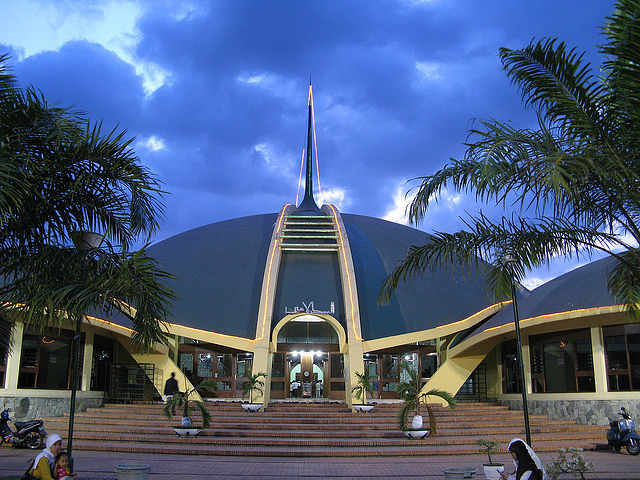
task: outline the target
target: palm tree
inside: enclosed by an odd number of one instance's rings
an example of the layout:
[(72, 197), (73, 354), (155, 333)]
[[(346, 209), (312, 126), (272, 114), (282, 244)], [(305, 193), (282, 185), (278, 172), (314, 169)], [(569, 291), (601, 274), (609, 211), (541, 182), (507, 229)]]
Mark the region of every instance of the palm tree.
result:
[(453, 159), (435, 174), (419, 178), (421, 183), (408, 211), (412, 223), (421, 221), (432, 202), (437, 202), (444, 189), (474, 192), (479, 200), (507, 208), (512, 205), (519, 206), (519, 213), (508, 214), (498, 221), (492, 221), (481, 213), (465, 219), (466, 228), (455, 233), (435, 232), (424, 245), (412, 247), (405, 258), (386, 280), (380, 295), (381, 302), (387, 301), (400, 281), (406, 281), (428, 269), (461, 265), (465, 271), (500, 263), (503, 258), (512, 258), (510, 271), (489, 268), (489, 284), (498, 297), (509, 298), (510, 275), (520, 281), (527, 270), (543, 265), (553, 256), (583, 257), (600, 250), (612, 256), (616, 261), (607, 279), (610, 292), (635, 310), (640, 299), (640, 188), (640, 15), (640, 0), (620, 0), (604, 27), (607, 43), (599, 49), (605, 58), (601, 71), (595, 72), (581, 54), (555, 39), (543, 39), (518, 50), (501, 48), (500, 57), (506, 74), (520, 91), (525, 106), (535, 108), (539, 119), (537, 129), (517, 128), (506, 122), (487, 120), (469, 132), (466, 154), (462, 160)]
[[(19, 310), (26, 324), (38, 330), (52, 324), (60, 327), (67, 318), (79, 326), (86, 313), (109, 315), (115, 312), (123, 313), (132, 320), (134, 331), (133, 344), (149, 347), (153, 342), (163, 340), (168, 306), (174, 295), (164, 282), (173, 276), (159, 268), (143, 247), (135, 251), (128, 250), (135, 242), (148, 242), (157, 229), (163, 211), (162, 190), (157, 179), (140, 164), (123, 132), (102, 133), (100, 125), (93, 125), (83, 114), (66, 109), (50, 107), (35, 88), (20, 89), (7, 64), (8, 56), (0, 56), (0, 274), (4, 281), (0, 287), (0, 348), (8, 346), (14, 311)], [(74, 246), (74, 235), (84, 231), (96, 231), (106, 236), (100, 247)]]
[(217, 385), (215, 381), (211, 379), (205, 379), (197, 386), (182, 392), (178, 391), (173, 394), (171, 398), (166, 401), (163, 408), (163, 413), (167, 419), (172, 417), (172, 411), (177, 407), (182, 409), (182, 418), (188, 418), (188, 425), (182, 424), (186, 427), (191, 427), (192, 423), (191, 411), (194, 405), (200, 413), (202, 420), (202, 424), (201, 428), (205, 429), (209, 427), (211, 422), (211, 417), (210, 413), (203, 402), (198, 400), (194, 400), (189, 398), (197, 392), (205, 390), (213, 392), (217, 391)]
[(352, 388), (351, 392), (361, 399), (364, 406), (367, 403), (366, 398), (366, 394), (373, 395), (374, 389), (373, 381), (379, 377), (376, 375), (371, 375), (367, 373), (354, 372), (358, 380), (357, 385)]
[(404, 432), (408, 429), (407, 424), (408, 416), (412, 411), (416, 415), (420, 415), (421, 409), (421, 404), (424, 403), (429, 417), (430, 431), (431, 436), (437, 436), (437, 425), (435, 416), (432, 407), (427, 402), (428, 397), (433, 396), (439, 397), (445, 400), (451, 409), (455, 408), (457, 402), (451, 394), (445, 391), (437, 389), (431, 389), (425, 392), (422, 392), (421, 380), (417, 369), (404, 360), (401, 364), (401, 368), (405, 371), (404, 379), (400, 382), (396, 388), (399, 397), (403, 402), (402, 408), (398, 412), (397, 416), (399, 429)]
[(246, 372), (246, 379), (243, 385), (243, 391), (242, 398), (243, 400), (248, 393), (249, 397), (249, 403), (253, 403), (252, 399), (252, 395), (254, 391), (263, 394), (264, 383), (260, 378), (268, 378), (265, 372), (260, 372), (252, 375), (251, 369)]

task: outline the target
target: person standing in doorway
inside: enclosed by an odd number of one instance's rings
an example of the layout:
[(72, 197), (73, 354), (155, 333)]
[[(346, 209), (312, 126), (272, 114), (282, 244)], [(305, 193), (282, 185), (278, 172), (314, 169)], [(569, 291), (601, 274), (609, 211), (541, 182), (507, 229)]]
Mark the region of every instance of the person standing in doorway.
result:
[[(168, 378), (165, 384), (164, 391), (165, 399), (164, 397), (165, 402), (171, 399), (175, 393), (179, 391), (178, 382), (175, 376), (175, 372), (172, 372), (169, 379)], [(175, 405), (172, 405), (172, 415), (175, 415)]]

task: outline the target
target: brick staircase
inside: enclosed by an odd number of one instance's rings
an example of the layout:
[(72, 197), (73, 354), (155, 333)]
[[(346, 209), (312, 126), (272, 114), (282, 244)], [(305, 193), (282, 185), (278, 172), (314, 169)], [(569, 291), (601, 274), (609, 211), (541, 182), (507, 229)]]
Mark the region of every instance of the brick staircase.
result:
[[(74, 428), (74, 449), (84, 450), (145, 453), (291, 457), (337, 457), (477, 454), (475, 443), (479, 438), (496, 439), (505, 448), (512, 437), (524, 437), (522, 413), (499, 405), (483, 403), (462, 403), (454, 410), (438, 406), (434, 408), (438, 426), (438, 435), (420, 440), (409, 440), (396, 428), (396, 413), (399, 404), (380, 403), (370, 413), (352, 413), (344, 403), (290, 402), (270, 403), (264, 412), (250, 413), (243, 410), (238, 402), (207, 402), (213, 425), (196, 437), (178, 437), (170, 427), (179, 423), (178, 419), (168, 420), (162, 414), (162, 405), (110, 405), (76, 414)], [(530, 416), (533, 445), (536, 451), (555, 451), (559, 448), (573, 446), (591, 450), (605, 442), (606, 427), (577, 425), (570, 421), (551, 420), (541, 416)], [(64, 435), (69, 425), (65, 416), (45, 419), (46, 430)]]

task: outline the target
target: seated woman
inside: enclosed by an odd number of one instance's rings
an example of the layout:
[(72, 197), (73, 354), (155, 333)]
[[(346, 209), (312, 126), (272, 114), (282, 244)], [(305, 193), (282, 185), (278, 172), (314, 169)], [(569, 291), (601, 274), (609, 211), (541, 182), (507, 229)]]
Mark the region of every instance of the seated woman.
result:
[(45, 449), (34, 459), (33, 468), (31, 472), (35, 478), (42, 480), (54, 480), (52, 473), (52, 469), (57, 455), (60, 451), (62, 447), (62, 439), (60, 435), (52, 434), (46, 438)]

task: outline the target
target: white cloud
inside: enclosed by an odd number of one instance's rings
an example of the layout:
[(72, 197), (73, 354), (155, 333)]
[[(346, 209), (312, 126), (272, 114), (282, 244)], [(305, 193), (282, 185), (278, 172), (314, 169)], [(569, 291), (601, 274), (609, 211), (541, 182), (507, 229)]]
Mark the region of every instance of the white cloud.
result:
[(166, 150), (166, 146), (162, 138), (157, 137), (153, 135), (137, 142), (137, 146), (143, 147), (151, 151), (155, 151)]
[(44, 2), (36, 0), (22, 0), (3, 4), (3, 13), (0, 17), (0, 30), (2, 34), (2, 41), (17, 49), (24, 58), (46, 51), (58, 51), (65, 43), (76, 40), (97, 43), (134, 67), (137, 75), (141, 78), (145, 91), (150, 94), (165, 83), (169, 74), (156, 64), (144, 61), (136, 57), (135, 50), (140, 38), (136, 23), (145, 12), (139, 2), (127, 0), (107, 0), (100, 2), (77, 3), (59, 2)]
[(407, 208), (413, 198), (412, 196), (409, 197), (405, 194), (406, 190), (406, 183), (402, 181), (402, 184), (397, 186), (392, 199), (392, 205), (390, 205), (382, 219), (397, 223), (407, 225), (409, 224), (407, 212)]
[(442, 64), (435, 62), (416, 62), (415, 65), (416, 69), (420, 72), (421, 75), (424, 80), (440, 82), (443, 78), (441, 72), (442, 68)]
[(325, 203), (335, 205), (339, 211), (344, 211), (349, 208), (352, 203), (349, 199), (346, 194), (346, 190), (342, 188), (337, 187), (332, 189), (323, 190), (319, 194), (319, 203), (323, 204)]
[(267, 72), (259, 72), (261, 73), (243, 74), (236, 76), (237, 81), (253, 86), (261, 88), (270, 94), (278, 98), (288, 99), (292, 98), (299, 99), (300, 94), (298, 81), (285, 78), (283, 76)]

